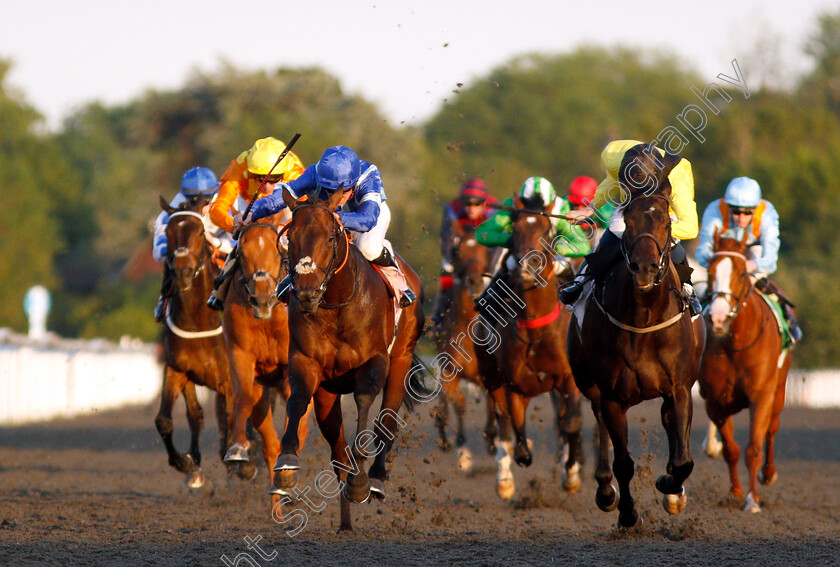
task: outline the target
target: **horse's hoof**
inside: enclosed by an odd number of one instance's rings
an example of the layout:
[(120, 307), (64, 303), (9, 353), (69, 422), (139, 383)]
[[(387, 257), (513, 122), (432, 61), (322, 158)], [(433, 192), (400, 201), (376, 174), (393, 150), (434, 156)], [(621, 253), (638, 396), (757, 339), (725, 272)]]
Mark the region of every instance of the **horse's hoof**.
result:
[(290, 454), (283, 454), (279, 455), (273, 469), (275, 471), (294, 470), (298, 470), (301, 468), (299, 459), (297, 455), (289, 453)]
[(510, 500), (513, 496), (515, 492), (515, 484), (513, 479), (507, 479), (503, 480), (497, 480), (497, 495), (504, 500)]
[(517, 443), (514, 452), (514, 459), (517, 465), (524, 467), (529, 467), (532, 463), (532, 456), (530, 450), (526, 444), (521, 444)]
[(758, 480), (764, 485), (770, 485), (778, 480), (778, 472), (774, 471), (772, 475), (768, 478), (766, 478), (763, 472), (759, 470), (758, 476)]
[(754, 497), (751, 491), (747, 496), (744, 511), (747, 512), (753, 513), (753, 514), (761, 512), (761, 508), (758, 502), (757, 498)]
[(253, 463), (249, 462), (239, 462), (239, 466), (237, 470), (237, 476), (241, 479), (247, 481), (253, 480), (257, 476), (257, 471), (256, 467)]
[(201, 469), (196, 469), (188, 474), (186, 479), (186, 483), (189, 488), (196, 489), (202, 487), (205, 483), (206, 477)]
[(599, 509), (604, 512), (610, 512), (616, 509), (617, 506), (616, 489), (614, 485), (610, 484), (603, 491), (599, 488), (596, 492), (596, 503)]
[(678, 495), (684, 492), (684, 487), (681, 485), (677, 485), (672, 475), (665, 474), (658, 477), (655, 483), (655, 486), (657, 490), (666, 495)]
[(663, 496), (663, 507), (669, 514), (674, 515), (681, 513), (685, 508), (687, 500), (684, 487), (680, 494), (667, 494)]
[(564, 479), (562, 485), (563, 490), (568, 493), (573, 493), (580, 489), (581, 484), (580, 469), (580, 464), (574, 463), (568, 470), (564, 470)]
[(447, 453), (445, 452), (450, 452), (452, 449), (452, 444), (447, 440), (439, 439), (437, 442), (438, 446), (442, 452)]
[(457, 457), (458, 469), (464, 472), (468, 472), (472, 469), (473, 463), (473, 457), (471, 452), (468, 448), (464, 447), (459, 447)]
[(273, 484), (269, 487), (268, 494), (272, 495), (287, 496), (291, 496), (292, 492), (283, 488), (279, 487)]
[(642, 525), (644, 522), (637, 511), (634, 507), (629, 513), (625, 514), (620, 513), (619, 516), (617, 526), (618, 528), (625, 529), (631, 528), (637, 525)]
[(290, 492), (297, 484), (297, 475), (295, 470), (283, 470), (275, 472), (275, 484), (279, 489), (284, 490), (286, 494), (292, 493)]
[(348, 481), (343, 488), (342, 494), (348, 502), (358, 504), (366, 502), (371, 496), (370, 484), (369, 483), (359, 486), (352, 486)]
[(384, 483), (381, 479), (371, 478), (369, 480), (370, 489), (370, 493), (373, 498), (380, 501), (384, 501), (386, 496)]
[(352, 525), (348, 526), (342, 526), (341, 525), (336, 533), (338, 535), (348, 532), (353, 532), (353, 530)]
[(709, 458), (713, 458), (718, 459), (723, 457), (723, 446), (722, 442), (715, 437), (710, 440), (708, 437), (703, 440), (702, 445), (702, 449)]
[(228, 450), (224, 457), (224, 462), (249, 462), (248, 447), (238, 444), (233, 444)]

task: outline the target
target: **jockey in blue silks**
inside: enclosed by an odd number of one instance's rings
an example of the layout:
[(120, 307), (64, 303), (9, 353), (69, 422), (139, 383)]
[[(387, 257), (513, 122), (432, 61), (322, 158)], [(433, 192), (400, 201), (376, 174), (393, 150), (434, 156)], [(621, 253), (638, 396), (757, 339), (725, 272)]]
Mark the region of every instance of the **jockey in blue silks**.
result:
[[(354, 243), (368, 261), (385, 269), (384, 273), (391, 279), (393, 288), (400, 294), (399, 302), (401, 307), (407, 307), (416, 300), (416, 295), (408, 286), (404, 276), (389, 248), (385, 246), (385, 238), (391, 217), (379, 170), (375, 165), (359, 159), (352, 149), (339, 145), (327, 149), (316, 164), (307, 167), (302, 175), (288, 183), (283, 183), (283, 189), (297, 199), (309, 194), (316, 200), (326, 200), (336, 191), (342, 191), (344, 196), (336, 213), (342, 225), (353, 233)], [(283, 191), (276, 191), (271, 195), (260, 198), (255, 202), (247, 222), (275, 214), (287, 206), (282, 197)], [(286, 303), (292, 285), (291, 275), (287, 275), (278, 286), (278, 297)]]

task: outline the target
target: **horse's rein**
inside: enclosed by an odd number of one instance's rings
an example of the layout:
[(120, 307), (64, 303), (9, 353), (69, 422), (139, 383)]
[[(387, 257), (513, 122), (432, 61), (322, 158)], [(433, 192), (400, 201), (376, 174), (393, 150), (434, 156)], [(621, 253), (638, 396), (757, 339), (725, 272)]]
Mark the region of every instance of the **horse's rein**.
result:
[[(730, 319), (734, 319), (746, 306), (749, 297), (752, 293), (754, 286), (749, 285), (749, 275), (745, 269), (744, 274), (745, 281), (744, 288), (747, 290), (742, 300), (740, 295), (729, 292), (713, 291), (709, 296), (709, 302), (713, 301), (717, 297), (725, 298), (730, 297), (735, 300), (735, 304), (726, 316)], [(716, 252), (711, 256), (714, 258), (719, 256), (726, 257), (732, 257), (741, 259), (747, 262), (747, 257), (743, 254), (736, 252), (723, 251), (725, 252)]]
[[(654, 280), (654, 285), (659, 285), (667, 273), (667, 255), (670, 251), (670, 243), (671, 225), (670, 214), (667, 229), (669, 236), (669, 240), (662, 247), (653, 234), (648, 232), (642, 233), (636, 236), (628, 249), (623, 238), (619, 242), (620, 249), (624, 258), (625, 262), (628, 266), (632, 263), (630, 260), (630, 255), (639, 241), (646, 237), (653, 240), (659, 253), (658, 268), (657, 274)], [(658, 198), (666, 201), (670, 208), (670, 202), (667, 197), (657, 194), (643, 195), (637, 198)]]
[[(202, 234), (202, 238), (206, 245), (202, 250), (201, 256), (196, 255), (193, 251), (184, 246), (176, 248), (173, 252), (173, 259), (189, 255), (193, 256), (197, 262), (197, 266), (191, 279), (195, 279), (204, 267), (213, 260), (213, 248)], [(172, 219), (179, 216), (188, 217), (196, 217), (202, 224), (202, 230), (204, 230), (204, 221), (203, 216), (196, 212), (192, 211), (177, 211), (170, 215), (167, 222), (167, 226)], [(208, 257), (202, 261), (205, 256), (205, 251), (207, 247), (211, 247), (211, 253), (206, 255)], [(171, 264), (171, 261), (167, 257), (166, 262), (170, 269), (174, 269)]]
[[(275, 288), (279, 286), (280, 280), (280, 273), (276, 276), (261, 270), (258, 270), (246, 278), (244, 273), (242, 273), (241, 282), (249, 296), (253, 298), (254, 295), (249, 286), (249, 282), (263, 280), (270, 278), (274, 280), (275, 284)], [(276, 242), (276, 246), (278, 253), (280, 253), (279, 244), (279, 231), (277, 227), (269, 223), (258, 223), (260, 222), (247, 225), (239, 232), (240, 241), (248, 230), (257, 227), (262, 227), (269, 228), (273, 231), (278, 234)], [(240, 272), (243, 270), (240, 264)]]

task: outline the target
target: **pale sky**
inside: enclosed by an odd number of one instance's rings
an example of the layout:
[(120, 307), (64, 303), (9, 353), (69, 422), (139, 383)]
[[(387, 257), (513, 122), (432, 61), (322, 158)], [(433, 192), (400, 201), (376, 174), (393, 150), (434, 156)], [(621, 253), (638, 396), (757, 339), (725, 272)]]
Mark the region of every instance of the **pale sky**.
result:
[[(149, 89), (178, 89), (195, 69), (212, 74), (223, 60), (244, 71), (290, 67), (319, 66), (340, 79), (345, 92), (360, 94), (376, 104), (392, 122), (416, 123), (431, 116), (462, 82), (466, 85), (517, 55), (534, 51), (548, 54), (568, 52), (582, 44), (638, 46), (671, 49), (710, 82), (721, 72), (732, 74), (731, 60), (737, 58), (752, 89), (757, 77), (781, 81), (808, 67), (801, 53), (802, 42), (815, 28), (816, 14), (838, 10), (832, 0), (772, 0), (669, 2), (658, 0), (607, 2), (523, 0), (514, 3), (483, 0), (285, 0), (244, 2), (155, 0), (140, 2), (116, 0), (34, 0), (27, 2), (4, 2), (0, 57), (13, 59), (13, 68), (6, 83), (46, 117), (52, 129), (74, 109), (95, 99), (108, 104), (126, 103)], [(758, 44), (771, 48), (759, 65), (755, 55)]]

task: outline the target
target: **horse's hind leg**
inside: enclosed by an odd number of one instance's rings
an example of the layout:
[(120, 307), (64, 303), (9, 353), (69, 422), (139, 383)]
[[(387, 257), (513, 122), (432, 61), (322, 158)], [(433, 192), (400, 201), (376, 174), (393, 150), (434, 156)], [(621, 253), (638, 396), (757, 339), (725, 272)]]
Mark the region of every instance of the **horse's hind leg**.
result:
[(690, 389), (686, 387), (678, 387), (675, 391), (673, 396), (665, 397), (661, 409), (661, 420), (667, 434), (669, 445), (669, 459), (666, 470), (666, 474), (659, 477), (656, 482), (656, 488), (665, 495), (663, 502), (666, 511), (672, 514), (680, 513), (684, 509), (686, 502), (683, 484), (692, 472), (694, 464), (690, 452), (690, 443), (689, 439), (693, 410)]
[(786, 366), (778, 371), (778, 383), (773, 405), (773, 409), (765, 443), (765, 460), (759, 480), (764, 484), (769, 485), (775, 482), (778, 478), (778, 474), (776, 470), (774, 457), (775, 445), (775, 436), (779, 429), (780, 425), (780, 415), (783, 409), (785, 399), (786, 379), (790, 363), (790, 355), (788, 352)]
[(517, 464), (521, 466), (527, 467), (531, 465), (533, 460), (532, 454), (527, 444), (526, 419), (526, 411), (530, 401), (530, 398), (514, 392), (508, 392), (508, 398), (511, 420), (513, 425), (516, 441), (514, 452), (514, 459)]
[(187, 382), (186, 375), (173, 369), (169, 366), (165, 366), (160, 408), (155, 420), (155, 426), (164, 444), (168, 457), (168, 464), (180, 472), (187, 472), (191, 463), (175, 449), (173, 441), (173, 429), (172, 410), (177, 397), (182, 393)]
[(583, 457), (581, 436), (582, 422), (580, 410), (580, 399), (575, 388), (575, 392), (566, 395), (556, 390), (549, 391), (554, 405), (556, 421), (555, 425), (558, 442), (558, 450), (557, 461), (563, 465), (563, 490), (570, 493), (576, 492), (579, 488), (581, 483), (580, 473)]
[(499, 434), (496, 415), (495, 403), (490, 393), (485, 391), (486, 405), (486, 420), (483, 435), (485, 439), (486, 447), (488, 454), (495, 455), (497, 451), (496, 441)]
[(635, 503), (630, 491), (630, 482), (634, 475), (634, 463), (627, 448), (628, 440), (628, 430), (625, 408), (616, 402), (608, 401), (602, 401), (602, 412), (601, 416), (604, 420), (613, 444), (614, 451), (613, 470), (619, 486), (619, 499), (618, 503), (619, 515), (619, 524), (623, 527), (633, 527), (639, 521), (639, 515), (635, 507)]
[(188, 471), (187, 485), (193, 488), (198, 488), (204, 485), (205, 479), (204, 474), (201, 470), (201, 456), (199, 446), (199, 437), (204, 425), (204, 414), (196, 395), (195, 384), (190, 381), (186, 384), (183, 392), (186, 404), (186, 412), (191, 434), (190, 448), (186, 456), (193, 461), (194, 467)]
[(449, 403), (449, 389), (451, 389), (451, 381), (442, 382), (442, 391), (440, 392), (438, 404), (434, 413), (434, 420), (439, 433), (438, 446), (443, 452), (447, 452), (451, 450), (452, 446), (448, 440), (446, 431), (448, 419)]

